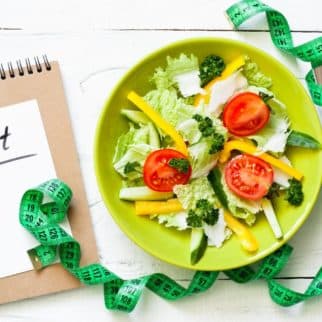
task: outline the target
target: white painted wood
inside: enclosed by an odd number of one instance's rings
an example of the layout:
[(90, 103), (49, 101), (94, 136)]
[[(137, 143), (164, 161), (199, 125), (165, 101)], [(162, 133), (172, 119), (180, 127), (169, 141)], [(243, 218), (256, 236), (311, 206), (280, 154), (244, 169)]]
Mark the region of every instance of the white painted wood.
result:
[[(203, 36), (225, 37), (242, 40), (265, 50), (282, 62), (302, 81), (310, 65), (295, 60), (279, 52), (272, 44), (267, 32), (206, 31), (210, 29), (231, 30), (223, 15), (223, 10), (234, 2), (229, 0), (171, 1), (126, 0), (58, 1), (53, 2), (4, 0), (0, 12), (0, 28), (24, 28), (20, 31), (0, 31), (0, 62), (28, 56), (47, 53), (50, 59), (56, 59), (60, 62), (77, 146), (100, 254), (101, 263), (125, 279), (153, 272), (163, 272), (186, 285), (193, 272), (171, 266), (151, 257), (131, 242), (120, 230), (108, 214), (97, 189), (92, 157), (94, 132), (101, 108), (110, 91), (128, 68), (145, 55), (155, 49), (179, 39)], [(0, 306), (0, 321), (60, 321), (67, 318), (71, 321), (157, 321), (174, 320), (191, 322), (196, 320), (209, 321), (216, 319), (223, 321), (258, 321), (258, 316), (269, 317), (275, 321), (320, 321), (322, 311), (319, 299), (287, 309), (278, 307), (269, 298), (266, 285), (261, 281), (245, 285), (239, 285), (225, 279), (224, 275), (220, 275), (220, 279), (208, 293), (174, 303), (163, 301), (147, 290), (137, 308), (130, 316), (104, 310), (102, 286), (91, 287)], [(279, 276), (285, 277), (313, 276), (322, 263), (322, 236), (319, 231), (322, 226), (322, 193), (307, 222), (290, 242), (295, 248), (289, 264)], [(288, 1), (267, 0), (266, 3), (281, 10), (288, 18), (292, 28), (297, 30), (322, 31), (319, 10), (314, 10), (318, 1), (307, 0), (305, 8), (300, 0)], [(318, 37), (319, 33), (294, 33), (295, 42), (300, 43)], [(297, 279), (285, 282), (303, 292), (310, 280)], [(259, 29), (267, 27), (261, 19), (255, 19), (249, 26)], [(185, 29), (180, 31), (151, 31), (155, 29)], [(130, 31), (125, 29), (148, 29), (148, 31)], [(205, 31), (188, 31), (187, 29), (201, 29)]]
[[(41, 33), (47, 31), (57, 32), (59, 30), (74, 30), (121, 29), (155, 29), (170, 29), (174, 28), (187, 29), (232, 29), (222, 13), (235, 1), (227, 0), (164, 0), (160, 1), (154, 0), (94, 0), (90, 1), (64, 0), (58, 0), (50, 3), (40, 0), (21, 1), (17, 0), (7, 0), (1, 5), (0, 18), (0, 27), (31, 29)], [(315, 0), (308, 0), (304, 2), (300, 0), (266, 0), (265, 3), (285, 14), (293, 30), (300, 30), (321, 31), (319, 6), (319, 2)], [(266, 24), (256, 18), (250, 26), (260, 29), (266, 28)]]

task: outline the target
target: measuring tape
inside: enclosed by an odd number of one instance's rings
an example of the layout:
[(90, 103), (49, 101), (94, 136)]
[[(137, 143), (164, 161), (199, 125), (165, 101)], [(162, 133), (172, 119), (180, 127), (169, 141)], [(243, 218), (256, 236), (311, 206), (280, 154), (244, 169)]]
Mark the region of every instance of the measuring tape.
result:
[[(313, 69), (322, 65), (322, 37), (319, 37), (296, 47), (293, 45), (293, 41), (289, 25), (285, 17), (281, 13), (258, 0), (243, 0), (233, 5), (226, 10), (226, 15), (236, 30), (245, 21), (259, 13), (265, 12), (272, 41), (277, 48), (306, 62), (310, 62)], [(322, 86), (316, 82), (312, 68), (308, 73), (305, 78), (311, 96), (315, 104), (322, 106)]]
[[(65, 219), (72, 196), (72, 191), (66, 184), (57, 179), (53, 179), (25, 192), (21, 200), (19, 216), (20, 223), (39, 241), (40, 245), (28, 251), (30, 257), (35, 269), (40, 270), (53, 263), (58, 255), (62, 266), (85, 285), (103, 284), (105, 305), (107, 309), (131, 312), (136, 305), (145, 287), (166, 300), (174, 301), (188, 296), (206, 291), (213, 285), (219, 275), (219, 271), (196, 271), (188, 287), (184, 288), (166, 275), (158, 273), (129, 280), (123, 280), (100, 264), (96, 263), (80, 267), (81, 252), (79, 243), (57, 224)], [(267, 281), (271, 298), (277, 303), (283, 306), (290, 306), (311, 297), (322, 294), (322, 268), (314, 278), (305, 293), (298, 293), (287, 288), (272, 279), (284, 268), (292, 251), (290, 245), (285, 245), (278, 250), (264, 259), (256, 272), (249, 266), (222, 272), (237, 283), (243, 283), (253, 280), (263, 279)], [(49, 197), (52, 201), (44, 203), (44, 196)]]

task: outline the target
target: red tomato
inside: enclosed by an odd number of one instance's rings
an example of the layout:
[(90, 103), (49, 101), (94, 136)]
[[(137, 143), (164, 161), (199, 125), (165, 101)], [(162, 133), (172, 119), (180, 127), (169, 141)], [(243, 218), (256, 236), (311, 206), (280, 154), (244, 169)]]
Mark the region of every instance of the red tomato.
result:
[(244, 92), (234, 97), (228, 102), (224, 108), (223, 115), (223, 123), (227, 128), (229, 132), (237, 136), (244, 136), (251, 135), (257, 132), (265, 126), (269, 119), (270, 111), (268, 107), (262, 99), (261, 97), (254, 93), (248, 92)]
[(185, 184), (188, 182), (191, 175), (191, 168), (190, 164), (187, 172), (182, 172), (168, 164), (170, 160), (174, 158), (185, 159), (187, 160), (186, 156), (179, 152), (175, 150), (171, 149), (160, 149), (162, 150), (157, 150), (149, 154), (145, 162), (143, 169), (143, 173), (144, 181), (148, 187), (156, 191), (168, 192), (172, 190), (175, 185), (180, 184)]
[(225, 168), (225, 179), (228, 186), (231, 190), (239, 196), (248, 199), (253, 200), (257, 200), (261, 198), (266, 195), (272, 183), (273, 179), (273, 170), (270, 164), (254, 156), (249, 155), (245, 154), (242, 154), (235, 157), (228, 162)]

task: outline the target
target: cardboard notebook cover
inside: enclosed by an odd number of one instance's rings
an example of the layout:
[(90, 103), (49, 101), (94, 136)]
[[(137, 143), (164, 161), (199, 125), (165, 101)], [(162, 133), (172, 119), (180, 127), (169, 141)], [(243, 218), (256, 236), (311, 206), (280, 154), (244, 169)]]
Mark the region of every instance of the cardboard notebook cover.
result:
[[(28, 73), (27, 67), (23, 67), (24, 75), (20, 77), (18, 69), (14, 70), (15, 77), (10, 77), (9, 73), (5, 79), (0, 79), (0, 107), (33, 99), (37, 100), (53, 160), (58, 178), (67, 183), (73, 191), (73, 196), (68, 216), (73, 236), (80, 243), (82, 253), (81, 266), (91, 263), (98, 262), (97, 250), (85, 192), (82, 180), (78, 158), (70, 121), (69, 113), (58, 63), (47, 61), (47, 65), (41, 64), (41, 72), (36, 70), (36, 66), (31, 66), (33, 73)], [(0, 303), (4, 303), (80, 287), (81, 283), (69, 273), (58, 263), (38, 271), (30, 271), (6, 277), (0, 279)]]

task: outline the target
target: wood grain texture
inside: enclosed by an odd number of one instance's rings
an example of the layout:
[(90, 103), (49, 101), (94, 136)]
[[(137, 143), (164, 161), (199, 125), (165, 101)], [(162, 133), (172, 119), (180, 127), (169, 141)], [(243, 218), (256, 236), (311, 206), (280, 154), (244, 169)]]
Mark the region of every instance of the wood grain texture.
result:
[[(272, 44), (268, 32), (233, 32), (222, 12), (234, 1), (226, 0), (186, 0), (170, 1), (128, 0), (56, 1), (50, 4), (46, 2), (33, 0), (26, 2), (14, 0), (4, 0), (0, 13), (0, 27), (22, 30), (0, 30), (1, 55), (0, 60), (4, 62), (18, 58), (47, 53), (50, 59), (56, 59), (60, 62), (82, 171), (99, 249), (101, 263), (125, 279), (153, 272), (163, 272), (186, 285), (193, 272), (171, 266), (151, 257), (130, 241), (119, 229), (108, 214), (98, 191), (93, 166), (93, 141), (96, 124), (106, 97), (127, 69), (149, 52), (173, 41), (185, 38), (204, 36), (238, 39), (259, 47), (272, 55), (284, 64), (302, 81), (309, 66), (278, 51)], [(225, 279), (225, 275), (220, 275), (220, 279), (207, 293), (174, 303), (167, 302), (146, 291), (136, 310), (130, 316), (104, 310), (102, 286), (88, 287), (73, 291), (0, 306), (0, 321), (10, 322), (19, 321), (58, 321), (66, 317), (70, 321), (173, 321), (212, 321), (217, 318), (223, 321), (257, 321), (259, 315), (278, 321), (320, 321), (322, 311), (319, 299), (287, 309), (279, 307), (270, 300), (266, 285), (261, 281), (243, 285), (239, 285)], [(322, 226), (322, 193), (307, 222), (290, 242), (295, 248), (289, 264), (280, 274), (282, 282), (302, 292), (322, 263), (322, 236), (319, 231)], [(269, 0), (265, 3), (280, 10), (287, 16), (294, 34), (295, 43), (299, 44), (318, 36), (322, 30), (320, 15), (321, 4), (314, 0), (300, 1), (285, 1)], [(266, 23), (259, 17), (243, 27), (266, 31)]]
[[(45, 1), (37, 0), (22, 1), (16, 0), (5, 0), (0, 13), (0, 28), (16, 28), (32, 30), (42, 33), (46, 31), (56, 32), (69, 30), (134, 29), (176, 29), (223, 30), (232, 30), (230, 25), (222, 13), (234, 2), (229, 0), (161, 0), (116, 0), (94, 0), (90, 1), (64, 0), (57, 0), (49, 4)], [(315, 0), (308, 0), (304, 2), (300, 0), (266, 0), (265, 3), (287, 15), (292, 30), (303, 31), (322, 31), (319, 10), (316, 10), (319, 3)], [(244, 28), (251, 29), (262, 29), (267, 30), (267, 26), (262, 19), (254, 18), (253, 22), (245, 24)]]

